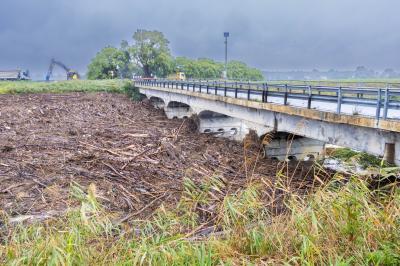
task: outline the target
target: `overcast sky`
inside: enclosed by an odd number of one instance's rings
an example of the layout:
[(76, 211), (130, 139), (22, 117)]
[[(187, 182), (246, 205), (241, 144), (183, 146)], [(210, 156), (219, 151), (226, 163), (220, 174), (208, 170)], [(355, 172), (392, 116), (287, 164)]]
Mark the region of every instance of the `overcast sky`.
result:
[(9, 68), (28, 68), (37, 75), (44, 75), (52, 56), (83, 73), (93, 56), (102, 48), (107, 45), (119, 46), (121, 40), (125, 39), (131, 42), (131, 36), (138, 28), (159, 30), (163, 32), (170, 41), (171, 50), (174, 56), (207, 57), (222, 61), (224, 56), (223, 31), (231, 31), (229, 54), (230, 59), (237, 59), (266, 70), (329, 68), (344, 69), (353, 69), (360, 64), (377, 70), (389, 67), (400, 69), (399, 51), (400, 47), (400, 0), (206, 0), (202, 1), (186, 0), (7, 0), (0, 0), (0, 69)]

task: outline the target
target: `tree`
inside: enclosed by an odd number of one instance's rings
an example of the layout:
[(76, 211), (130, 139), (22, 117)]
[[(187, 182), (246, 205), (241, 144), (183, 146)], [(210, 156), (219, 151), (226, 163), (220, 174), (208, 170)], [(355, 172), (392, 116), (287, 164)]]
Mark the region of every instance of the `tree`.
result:
[[(185, 72), (187, 78), (200, 79), (218, 79), (222, 77), (222, 72), (224, 68), (223, 64), (207, 58), (202, 58), (195, 60), (184, 57), (177, 57), (174, 62), (175, 70)], [(263, 75), (260, 70), (254, 68), (248, 67), (245, 63), (238, 61), (230, 61), (228, 64), (228, 79), (246, 80), (257, 81), (264, 79)]]
[(175, 70), (177, 71), (181, 71), (185, 72), (186, 77), (196, 79), (216, 79), (220, 78), (223, 69), (223, 65), (210, 59), (205, 58), (201, 58), (197, 60), (189, 59), (185, 57), (177, 57), (174, 62)]
[(133, 36), (135, 43), (131, 46), (130, 50), (132, 57), (137, 65), (142, 68), (143, 73), (145, 77), (158, 76), (164, 77), (173, 71), (173, 62), (168, 45), (169, 41), (164, 37), (163, 33), (157, 31), (137, 30)]
[(228, 70), (228, 78), (231, 79), (245, 80), (254, 81), (260, 81), (264, 79), (264, 77), (262, 73), (259, 69), (248, 67), (245, 63), (238, 61), (230, 61), (227, 66)]
[(130, 78), (130, 59), (129, 55), (118, 49), (114, 47), (109, 46), (102, 49), (92, 60), (88, 67), (88, 79), (107, 79), (119, 77), (124, 78)]

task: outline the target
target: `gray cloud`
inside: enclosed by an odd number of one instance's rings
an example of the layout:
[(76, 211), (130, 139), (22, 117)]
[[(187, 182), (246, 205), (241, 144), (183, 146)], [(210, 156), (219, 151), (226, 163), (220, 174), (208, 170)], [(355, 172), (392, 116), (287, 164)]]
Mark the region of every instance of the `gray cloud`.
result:
[(199, 1), (177, 0), (149, 0), (145, 1), (127, 0), (2, 0), (0, 11), (0, 68), (29, 68), (33, 72), (43, 76), (51, 57), (55, 57), (82, 72), (86, 71), (86, 66), (99, 49), (107, 45), (118, 46), (122, 39), (130, 40), (133, 33), (137, 28), (156, 29), (164, 32), (171, 43), (171, 48), (174, 55), (194, 57), (211, 57), (218, 60), (223, 60), (223, 43), (222, 32), (227, 30), (231, 31), (230, 46), (230, 58), (242, 60), (251, 65), (266, 69), (298, 69), (329, 68), (352, 69), (359, 65), (365, 65), (372, 68), (381, 69), (388, 67), (400, 69), (399, 53), (400, 35), (398, 29), (400, 18), (397, 13), (400, 8), (400, 0), (250, 0), (245, 1), (233, 0), (209, 0)]

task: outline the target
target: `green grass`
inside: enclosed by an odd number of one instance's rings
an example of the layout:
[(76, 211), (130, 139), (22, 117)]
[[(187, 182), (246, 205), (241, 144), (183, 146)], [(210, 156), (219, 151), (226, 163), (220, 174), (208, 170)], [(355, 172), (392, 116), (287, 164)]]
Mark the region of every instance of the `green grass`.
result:
[(363, 152), (358, 152), (348, 148), (338, 148), (340, 149), (335, 149), (331, 155), (331, 157), (336, 158), (345, 162), (355, 162), (359, 164), (363, 169), (372, 168), (389, 167), (390, 165), (385, 161), (383, 159), (373, 155)]
[(0, 94), (7, 94), (30, 93), (56, 93), (79, 92), (111, 92), (120, 93), (125, 92), (128, 87), (131, 87), (131, 83), (128, 81), (116, 80), (73, 80), (69, 81), (45, 82), (23, 81), (18, 81), (14, 82), (6, 81), (0, 81)]
[(325, 86), (340, 86), (347, 87), (345, 86), (353, 87), (357, 87), (361, 86), (366, 87), (371, 87), (386, 88), (386, 85), (392, 85), (395, 87), (399, 87), (400, 83), (400, 79), (341, 79), (337, 80), (313, 80), (307, 81), (301, 80), (295, 80), (269, 81), (269, 83), (276, 84), (281, 84), (302, 85)]
[[(306, 198), (289, 192), (284, 198), (287, 209), (286, 214), (273, 215), (262, 197), (264, 190), (269, 188), (268, 179), (250, 183), (246, 188), (233, 194), (224, 195), (224, 181), (217, 177), (206, 179), (199, 185), (185, 179), (183, 196), (175, 209), (167, 210), (162, 205), (150, 219), (134, 221), (130, 224), (120, 225), (112, 214), (106, 212), (97, 201), (95, 186), (90, 186), (86, 194), (78, 185), (71, 185), (71, 195), (81, 200), (81, 209), (72, 210), (64, 217), (45, 223), (14, 228), (8, 227), (2, 235), (0, 247), (0, 264), (9, 265), (257, 265), (264, 263), (275, 265), (400, 265), (400, 190), (398, 186), (387, 187), (381, 191), (371, 191), (364, 180), (354, 177), (347, 181), (338, 175), (335, 180), (325, 184)], [(212, 225), (219, 233), (199, 236), (198, 231)], [(204, 220), (204, 209), (213, 214), (209, 219)], [(277, 185), (276, 191), (285, 191), (285, 187)]]

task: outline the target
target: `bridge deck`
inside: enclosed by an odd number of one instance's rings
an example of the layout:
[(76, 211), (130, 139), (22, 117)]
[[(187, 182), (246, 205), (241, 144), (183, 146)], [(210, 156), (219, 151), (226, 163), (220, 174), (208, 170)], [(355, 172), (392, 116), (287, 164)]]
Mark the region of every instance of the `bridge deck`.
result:
[(137, 86), (169, 92), (178, 93), (196, 97), (200, 97), (258, 109), (262, 109), (299, 116), (306, 118), (335, 123), (348, 124), (358, 126), (380, 129), (395, 132), (400, 132), (400, 91), (396, 89), (358, 88), (348, 88), (289, 86), (285, 84), (282, 92), (282, 85), (275, 86), (259, 85), (249, 85), (245, 89), (243, 84), (236, 85), (221, 83), (182, 82), (147, 80), (140, 80), (135, 82)]

